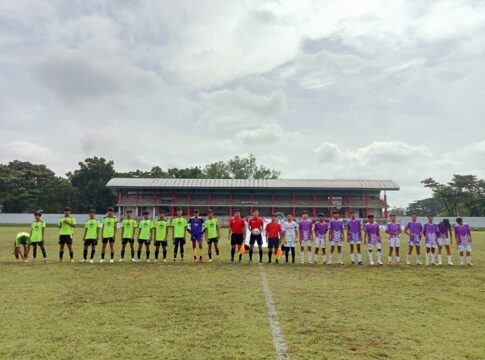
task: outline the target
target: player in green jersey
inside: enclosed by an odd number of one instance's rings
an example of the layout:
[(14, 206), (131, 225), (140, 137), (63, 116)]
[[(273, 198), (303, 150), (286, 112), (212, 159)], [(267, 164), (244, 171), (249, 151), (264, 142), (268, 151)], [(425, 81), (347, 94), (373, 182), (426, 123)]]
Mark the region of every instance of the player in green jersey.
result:
[(43, 255), (44, 263), (47, 261), (46, 252), (44, 244), (44, 231), (46, 226), (45, 222), (41, 220), (42, 213), (38, 210), (34, 215), (35, 220), (31, 223), (30, 240), (30, 246), (33, 247), (33, 262), (36, 262), (37, 252), (37, 246), (40, 247)]
[(212, 262), (212, 245), (213, 243), (216, 254), (216, 259), (219, 259), (219, 249), (218, 245), (219, 233), (219, 229), (218, 220), (213, 217), (213, 212), (210, 208), (207, 213), (207, 218), (204, 223), (204, 232), (205, 238), (208, 244), (208, 252), (209, 262)]
[(169, 224), (165, 217), (165, 211), (160, 209), (158, 219), (156, 220), (154, 225), (155, 227), (155, 262), (158, 261), (160, 246), (162, 246), (163, 256), (163, 262), (166, 262), (167, 250), (167, 242), (168, 228)]
[(59, 243), (60, 247), (59, 252), (59, 261), (62, 262), (63, 258), (65, 245), (67, 245), (69, 251), (71, 262), (74, 262), (72, 245), (73, 239), (73, 230), (76, 226), (75, 218), (71, 216), (71, 210), (68, 206), (64, 210), (64, 216), (58, 220), (59, 234)]
[(100, 222), (95, 217), (96, 212), (95, 209), (90, 209), (89, 214), (89, 218), (86, 222), (84, 227), (85, 229), (83, 237), (84, 242), (83, 259), (81, 262), (87, 262), (87, 256), (89, 247), (91, 246), (90, 263), (94, 263), (95, 248), (98, 242), (99, 236)]
[(105, 262), (105, 256), (106, 248), (109, 241), (111, 253), (110, 263), (114, 263), (114, 246), (116, 234), (118, 220), (114, 215), (114, 208), (110, 207), (107, 210), (107, 214), (104, 218), (102, 224), (102, 250), (100, 262)]
[(129, 242), (131, 249), (131, 257), (133, 262), (136, 262), (134, 244), (135, 230), (138, 226), (136, 220), (132, 218), (132, 210), (126, 210), (126, 218), (122, 220), (121, 225), (121, 234), (122, 244), (121, 257), (119, 261), (122, 262), (124, 258), (126, 246)]
[(176, 261), (179, 245), (180, 247), (180, 253), (182, 263), (184, 260), (184, 249), (185, 241), (187, 230), (188, 223), (186, 219), (182, 217), (183, 211), (180, 207), (177, 210), (177, 216), (171, 220), (171, 226), (173, 229), (174, 253), (173, 261)]
[[(23, 261), (27, 263), (28, 259), (29, 243), (30, 237), (29, 233), (25, 232), (20, 232), (16, 235), (16, 239), (14, 243), (14, 249), (13, 254), (15, 257), (17, 262), (19, 261), (19, 257), (25, 260)], [(21, 248), (23, 248), (23, 254), (21, 249)]]
[(137, 250), (138, 261), (140, 261), (142, 248), (145, 243), (146, 250), (146, 262), (150, 262), (149, 258), (150, 256), (150, 243), (152, 239), (153, 235), (153, 230), (154, 226), (152, 220), (149, 219), (149, 212), (144, 210), (143, 215), (143, 220), (141, 220), (139, 224), (138, 241), (138, 252)]

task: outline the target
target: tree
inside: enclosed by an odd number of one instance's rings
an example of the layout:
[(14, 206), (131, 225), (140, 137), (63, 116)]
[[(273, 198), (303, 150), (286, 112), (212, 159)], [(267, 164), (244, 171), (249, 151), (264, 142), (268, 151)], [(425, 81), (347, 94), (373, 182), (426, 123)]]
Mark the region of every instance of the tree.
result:
[(72, 187), (67, 180), (55, 175), (55, 173), (44, 165), (36, 165), (29, 162), (14, 161), (6, 165), (0, 164), (0, 203), (4, 212), (31, 212), (42, 209), (47, 212), (61, 212), (64, 207), (70, 204), (71, 200)]
[(227, 162), (229, 177), (235, 179), (277, 179), (281, 173), (275, 170), (269, 169), (261, 165), (257, 165), (256, 158), (251, 154), (246, 158), (241, 158), (238, 156), (236, 156)]
[(95, 157), (86, 159), (84, 162), (79, 162), (79, 169), (73, 171), (66, 174), (75, 191), (75, 208), (81, 212), (87, 212), (90, 208), (94, 208), (97, 212), (102, 212), (106, 211), (106, 207), (113, 205), (115, 203), (116, 197), (113, 191), (106, 187), (107, 182), (115, 176), (114, 163), (103, 158)]
[(406, 215), (409, 215), (414, 212), (421, 216), (434, 215), (432, 216), (440, 215), (441, 207), (439, 203), (436, 199), (432, 198), (426, 198), (428, 199), (419, 200), (409, 204), (406, 210)]

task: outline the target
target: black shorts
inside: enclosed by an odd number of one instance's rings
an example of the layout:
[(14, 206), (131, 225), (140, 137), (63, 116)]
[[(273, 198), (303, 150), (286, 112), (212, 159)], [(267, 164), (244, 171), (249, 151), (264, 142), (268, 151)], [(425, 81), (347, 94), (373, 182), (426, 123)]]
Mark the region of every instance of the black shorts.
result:
[(107, 238), (103, 238), (102, 241), (103, 244), (107, 244), (108, 242), (110, 243), (114, 243), (115, 241), (115, 237), (111, 237)]
[(218, 243), (218, 238), (216, 237), (217, 238), (208, 239), (207, 242), (209, 244), (214, 243)]
[(125, 245), (129, 242), (131, 244), (135, 243), (134, 242), (134, 239), (132, 238), (123, 238), (122, 240), (122, 244)]
[(268, 248), (271, 249), (273, 248), (276, 249), (279, 247), (279, 242), (280, 242), (279, 238), (269, 238), (268, 241)]
[(98, 243), (99, 242), (95, 239), (85, 239), (84, 242), (84, 246), (86, 246), (97, 245)]
[(44, 241), (43, 240), (41, 241), (35, 242), (31, 242), (30, 245), (33, 246), (38, 246), (36, 245), (42, 246), (44, 245)]
[(231, 244), (232, 246), (237, 245), (241, 246), (243, 243), (243, 235), (242, 233), (240, 234), (231, 234)]
[(174, 241), (174, 245), (185, 245), (185, 238), (175, 238)]
[(168, 244), (167, 240), (163, 240), (159, 241), (157, 239), (154, 243), (156, 247), (157, 247), (161, 246), (166, 247)]
[(250, 245), (254, 245), (256, 241), (258, 245), (258, 246), (262, 246), (263, 240), (262, 241), (262, 236), (261, 234), (257, 235), (251, 234), (250, 237), (250, 242), (249, 240)]
[(70, 235), (60, 235), (59, 238), (59, 245), (65, 245), (63, 244), (72, 245), (72, 236)]
[(150, 240), (140, 239), (138, 239), (138, 243), (141, 244), (151, 245), (150, 244)]

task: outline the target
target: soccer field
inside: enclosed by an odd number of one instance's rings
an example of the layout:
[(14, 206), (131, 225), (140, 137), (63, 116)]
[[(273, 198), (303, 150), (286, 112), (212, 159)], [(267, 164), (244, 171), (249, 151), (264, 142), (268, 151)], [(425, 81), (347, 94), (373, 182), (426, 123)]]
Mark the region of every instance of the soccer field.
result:
[[(475, 266), (433, 267), (403, 265), (396, 267), (282, 264), (247, 264), (247, 254), (243, 264), (229, 264), (230, 247), (226, 238), (221, 243), (221, 261), (213, 263), (194, 264), (189, 261), (185, 263), (78, 263), (82, 255), (81, 230), (76, 230), (74, 245), (76, 263), (58, 263), (57, 228), (46, 228), (48, 263), (14, 263), (11, 253), (13, 240), (20, 227), (2, 227), (0, 231), (0, 320), (0, 359), (139, 359), (275, 359), (278, 354), (273, 341), (272, 330), (281, 330), (280, 346), (285, 346), (290, 359), (406, 359), (415, 358), (438, 359), (485, 359), (485, 232), (474, 233), (473, 254)], [(348, 248), (345, 244), (345, 262), (349, 263)], [(116, 260), (122, 246), (117, 241)], [(267, 307), (268, 295), (275, 309)], [(458, 255), (454, 248), (454, 262), (458, 265)], [(190, 260), (191, 250), (186, 249), (186, 255)], [(270, 285), (264, 288), (265, 277)], [(99, 259), (100, 245), (95, 258)]]

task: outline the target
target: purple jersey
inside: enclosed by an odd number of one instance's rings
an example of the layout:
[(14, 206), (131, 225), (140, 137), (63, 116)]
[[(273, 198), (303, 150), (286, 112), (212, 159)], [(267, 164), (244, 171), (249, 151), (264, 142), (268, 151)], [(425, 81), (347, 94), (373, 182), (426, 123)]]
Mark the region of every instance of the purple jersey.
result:
[(343, 239), (343, 234), (344, 224), (342, 220), (335, 220), (335, 219), (330, 221), (329, 227), (330, 233), (330, 240), (333, 241), (342, 241)]
[(378, 224), (374, 222), (375, 223), (366, 223), (364, 229), (364, 230), (367, 235), (369, 244), (374, 244), (379, 243), (381, 242), (380, 233), (380, 228)]
[(312, 230), (313, 224), (311, 219), (306, 219), (308, 220), (300, 220), (298, 224), (298, 228), (300, 235), (300, 240), (303, 241), (307, 241), (312, 239)]
[(442, 239), (447, 239), (449, 236), (449, 234), (451, 227), (450, 225), (446, 225), (444, 222), (440, 222), (438, 225), (438, 236)]
[(399, 238), (399, 233), (403, 232), (402, 231), (402, 229), (400, 223), (395, 223), (389, 222), (387, 225), (386, 229), (387, 233), (388, 231), (389, 239), (392, 239)]
[(466, 224), (460, 225), (455, 225), (455, 232), (456, 240), (458, 245), (466, 245), (470, 244), (470, 229), (469, 225), (465, 223)]
[(316, 222), (314, 226), (315, 235), (320, 238), (325, 238), (326, 234), (328, 230), (328, 224), (325, 222)]
[(436, 242), (437, 238), (438, 231), (438, 227), (437, 224), (427, 222), (424, 226), (424, 230), (423, 231), (425, 236), (425, 240), (427, 244), (431, 244)]
[(362, 236), (361, 230), (362, 228), (362, 224), (361, 220), (357, 219), (355, 220), (348, 220), (347, 223), (348, 236), (349, 240), (361, 240)]
[(413, 243), (419, 244), (421, 240), (421, 236), (423, 231), (423, 227), (421, 223), (418, 221), (412, 222), (414, 221), (409, 221), (411, 222), (408, 222), (405, 228), (405, 229), (410, 231), (409, 241)]
[(188, 223), (189, 228), (192, 235), (193, 236), (197, 236), (202, 235), (204, 227), (203, 226), (204, 222), (203, 218), (191, 218)]

